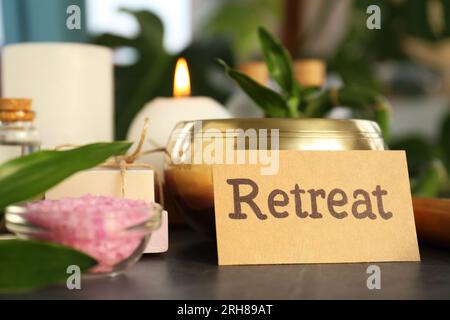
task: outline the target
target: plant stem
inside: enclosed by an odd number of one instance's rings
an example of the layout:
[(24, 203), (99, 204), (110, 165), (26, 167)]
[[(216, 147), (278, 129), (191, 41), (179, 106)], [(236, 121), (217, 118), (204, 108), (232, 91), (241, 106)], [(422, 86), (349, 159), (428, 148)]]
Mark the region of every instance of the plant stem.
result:
[(288, 110), (288, 114), (289, 118), (299, 118), (301, 117), (301, 113), (298, 108), (299, 102), (297, 97), (291, 97), (287, 102)]

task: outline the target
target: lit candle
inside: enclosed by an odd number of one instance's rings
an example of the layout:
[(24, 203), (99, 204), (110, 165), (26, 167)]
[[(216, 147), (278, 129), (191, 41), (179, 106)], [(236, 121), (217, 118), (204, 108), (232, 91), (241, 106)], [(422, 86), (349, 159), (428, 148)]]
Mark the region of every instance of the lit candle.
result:
[[(191, 88), (189, 72), (187, 63), (184, 58), (180, 58), (177, 62), (175, 70), (173, 98), (166, 98), (160, 97), (155, 99), (146, 105), (144, 107), (135, 118), (128, 133), (128, 139), (131, 141), (137, 141), (141, 133), (145, 117), (150, 119), (150, 126), (147, 139), (144, 150), (165, 147), (168, 141), (170, 134), (178, 122), (185, 121), (215, 119), (223, 119), (231, 117), (230, 113), (220, 104), (216, 101), (208, 97), (190, 97)], [(145, 157), (145, 161), (152, 163), (157, 168), (160, 177), (163, 177), (163, 172), (164, 154), (154, 154)]]

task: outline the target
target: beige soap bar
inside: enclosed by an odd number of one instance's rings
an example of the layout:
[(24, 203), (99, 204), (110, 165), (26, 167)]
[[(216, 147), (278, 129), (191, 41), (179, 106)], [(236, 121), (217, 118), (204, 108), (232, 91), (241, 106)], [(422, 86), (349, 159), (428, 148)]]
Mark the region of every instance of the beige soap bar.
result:
[(108, 169), (97, 169), (88, 170), (80, 172), (67, 179), (46, 193), (46, 199), (58, 199), (66, 197), (78, 197), (88, 194), (110, 196), (122, 197), (122, 182), (123, 184), (124, 198), (140, 200), (144, 200), (148, 202), (154, 202), (155, 197), (154, 182), (154, 171), (147, 169), (127, 169), (124, 173), (123, 182), (122, 181), (120, 170)]

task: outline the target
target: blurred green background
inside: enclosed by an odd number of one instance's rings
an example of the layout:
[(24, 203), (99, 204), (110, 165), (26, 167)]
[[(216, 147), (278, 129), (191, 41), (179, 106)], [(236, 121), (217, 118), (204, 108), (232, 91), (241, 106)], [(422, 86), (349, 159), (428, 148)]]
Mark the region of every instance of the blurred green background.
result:
[[(450, 186), (447, 174), (450, 170), (450, 117), (449, 113), (450, 75), (450, 0), (338, 0), (181, 0), (165, 1), (151, 0), (2, 0), (2, 45), (19, 42), (38, 41), (65, 41), (92, 42), (116, 49), (116, 138), (123, 139), (135, 115), (145, 103), (157, 96), (171, 96), (173, 71), (176, 59), (180, 56), (186, 57), (190, 66), (193, 94), (210, 96), (229, 106), (234, 103), (237, 89), (225, 75), (215, 59), (219, 57), (234, 66), (261, 59), (256, 31), (258, 26), (263, 26), (279, 36), (294, 58), (319, 58), (327, 62), (327, 80), (325, 85), (357, 83), (380, 91), (388, 97), (393, 106), (392, 138), (389, 142), (390, 149), (405, 149), (408, 155), (409, 169), (415, 194), (430, 196), (449, 196)], [(81, 31), (64, 28), (68, 4), (78, 4), (83, 11)], [(369, 30), (366, 25), (368, 5), (378, 5), (381, 13), (381, 29)], [(332, 117), (346, 117), (344, 107), (340, 113), (328, 115)]]

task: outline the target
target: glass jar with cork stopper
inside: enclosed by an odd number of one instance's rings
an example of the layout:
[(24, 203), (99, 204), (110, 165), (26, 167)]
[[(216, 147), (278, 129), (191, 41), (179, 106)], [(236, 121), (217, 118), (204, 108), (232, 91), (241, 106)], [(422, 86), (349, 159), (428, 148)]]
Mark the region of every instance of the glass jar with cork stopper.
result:
[(34, 125), (35, 113), (31, 108), (31, 99), (8, 99), (4, 98), (0, 100), (0, 164), (14, 158), (26, 155), (39, 150), (40, 146), (40, 136)]

